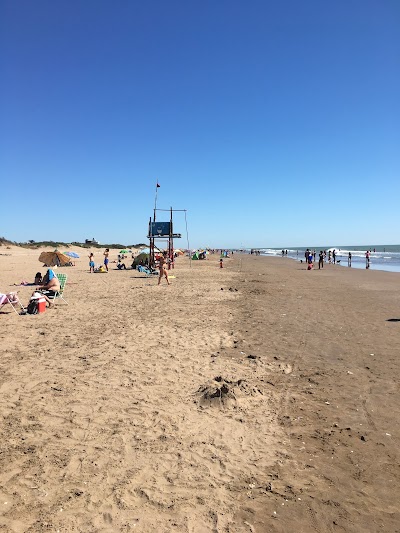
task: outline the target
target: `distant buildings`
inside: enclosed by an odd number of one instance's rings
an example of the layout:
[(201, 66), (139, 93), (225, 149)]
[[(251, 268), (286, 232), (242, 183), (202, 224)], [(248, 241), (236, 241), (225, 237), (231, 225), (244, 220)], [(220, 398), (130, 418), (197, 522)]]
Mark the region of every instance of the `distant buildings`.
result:
[(98, 241), (94, 239), (96, 238), (91, 238), (93, 239), (85, 239), (85, 244), (94, 244), (98, 245), (101, 243)]

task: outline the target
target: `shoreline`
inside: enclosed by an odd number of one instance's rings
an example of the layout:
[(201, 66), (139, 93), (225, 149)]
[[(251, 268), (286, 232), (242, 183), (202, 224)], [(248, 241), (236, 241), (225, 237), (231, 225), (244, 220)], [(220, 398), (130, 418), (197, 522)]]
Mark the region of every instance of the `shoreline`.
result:
[[(338, 261), (336, 265), (337, 266), (344, 267), (349, 269), (353, 268), (359, 270), (366, 270), (397, 273), (400, 273), (400, 265), (380, 265), (376, 266), (372, 259), (370, 266), (367, 270), (365, 260), (363, 263), (354, 259), (353, 259), (351, 267), (348, 266), (346, 256)], [(260, 257), (266, 257), (280, 259), (288, 259), (296, 262), (301, 264), (299, 257), (294, 257), (288, 256), (283, 257), (279, 255), (262, 255), (261, 253)], [(324, 267), (329, 266), (335, 266), (333, 263), (324, 262)], [(314, 269), (318, 271), (318, 257), (314, 265)], [(304, 259), (303, 262), (304, 265)]]
[[(300, 263), (236, 254), (219, 269), (217, 253), (204, 262), (178, 258), (169, 287), (134, 271), (111, 270), (107, 276), (89, 276), (86, 257), (77, 261), (77, 267), (59, 269), (69, 275), (65, 295), (68, 303), (38, 316), (20, 317), (5, 308), (1, 314), (3, 355), (0, 359), (0, 404), (2, 453), (0, 457), (0, 491), (8, 506), (0, 517), (0, 525), (13, 532), (46, 530), (175, 531), (179, 532), (220, 530), (285, 532), (336, 531), (355, 532), (373, 530), (395, 531), (399, 520), (399, 416), (400, 290), (397, 277), (385, 271), (327, 268), (315, 275)], [(12, 256), (0, 256), (3, 292), (13, 289), (9, 285), (38, 271), (37, 252), (20, 257), (11, 250)], [(25, 300), (32, 288), (18, 287)]]

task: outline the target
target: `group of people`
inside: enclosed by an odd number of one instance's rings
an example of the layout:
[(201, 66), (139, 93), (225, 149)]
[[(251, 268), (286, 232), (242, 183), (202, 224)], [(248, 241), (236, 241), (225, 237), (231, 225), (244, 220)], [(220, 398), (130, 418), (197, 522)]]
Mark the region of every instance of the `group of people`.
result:
[[(166, 250), (158, 258), (158, 265), (159, 271), (158, 286), (161, 282), (161, 280), (164, 276), (169, 286), (170, 283), (168, 277), (168, 272), (167, 267), (169, 259)], [(109, 257), (110, 251), (107, 247), (103, 253), (104, 258), (103, 262), (104, 266), (106, 272), (109, 272)], [(89, 259), (89, 272), (94, 274), (95, 270), (94, 254), (90, 252)], [(120, 255), (118, 255), (118, 260), (116, 265), (118, 270), (126, 270), (126, 265), (123, 263)], [(143, 265), (144, 266), (148, 266), (148, 259), (146, 258)], [(136, 268), (135, 260), (132, 264), (132, 268)], [(145, 263), (147, 260), (147, 265)]]
[[(328, 256), (328, 263), (336, 264), (337, 260), (336, 251), (334, 248), (332, 251), (328, 249), (328, 254), (326, 250), (319, 252), (319, 268), (323, 268), (323, 265), (326, 261)], [(305, 258), (307, 264), (312, 264), (316, 262), (316, 250), (312, 251), (308, 249), (304, 252)], [(350, 256), (351, 258), (351, 253)]]
[[(341, 262), (337, 258), (335, 249), (331, 250), (328, 250), (328, 254), (326, 250), (319, 252), (318, 265), (319, 270), (324, 267), (324, 263), (328, 256), (328, 264), (335, 264)], [(314, 265), (316, 261), (316, 251), (307, 249), (304, 254), (305, 256), (305, 260), (307, 265), (307, 269), (309, 270), (313, 269)], [(348, 265), (351, 266), (351, 252), (349, 252), (348, 259)]]
[[(106, 272), (110, 271), (109, 270), (108, 266), (109, 262), (109, 250), (107, 247), (103, 253), (104, 259), (103, 263)], [(89, 259), (89, 272), (94, 274), (95, 270), (94, 254), (91, 252), (88, 257)]]
[[(328, 263), (332, 264), (341, 263), (337, 258), (336, 250), (335, 249), (327, 251), (329, 252), (324, 251), (320, 251), (319, 254), (318, 268), (321, 269), (326, 261), (327, 255), (328, 257)], [(308, 249), (305, 252), (305, 260), (309, 270), (313, 268), (313, 266), (316, 260), (316, 250), (312, 251)], [(370, 267), (370, 263), (371, 251), (367, 250), (365, 253), (366, 261), (366, 268), (369, 269)], [(349, 250), (347, 257), (347, 264), (350, 268), (352, 265), (352, 254)]]

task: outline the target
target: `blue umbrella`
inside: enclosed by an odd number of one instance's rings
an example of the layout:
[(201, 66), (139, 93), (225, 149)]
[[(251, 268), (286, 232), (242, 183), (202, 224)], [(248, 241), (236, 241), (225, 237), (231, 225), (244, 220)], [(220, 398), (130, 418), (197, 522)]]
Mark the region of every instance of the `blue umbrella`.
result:
[(69, 252), (64, 252), (64, 254), (72, 258), (78, 258), (80, 257), (77, 253), (72, 251), (67, 251)]

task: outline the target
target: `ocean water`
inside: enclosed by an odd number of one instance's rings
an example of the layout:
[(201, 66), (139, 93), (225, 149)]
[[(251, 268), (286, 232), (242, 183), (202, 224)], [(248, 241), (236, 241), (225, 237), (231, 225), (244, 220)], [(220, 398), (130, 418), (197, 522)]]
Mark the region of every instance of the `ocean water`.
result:
[[(339, 265), (348, 268), (348, 253), (351, 252), (352, 256), (352, 268), (366, 269), (366, 259), (365, 254), (367, 250), (370, 250), (370, 270), (381, 270), (395, 272), (400, 272), (400, 245), (376, 245), (374, 246), (339, 246), (309, 247), (309, 249), (317, 251), (316, 260), (318, 262), (319, 250), (326, 250), (328, 256), (329, 250), (336, 250), (336, 258)], [(284, 249), (287, 250), (287, 257), (293, 259), (298, 260), (305, 259), (304, 254), (306, 247), (296, 248), (292, 247)], [(282, 249), (270, 248), (259, 249), (261, 255), (270, 256), (282, 257)]]

